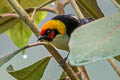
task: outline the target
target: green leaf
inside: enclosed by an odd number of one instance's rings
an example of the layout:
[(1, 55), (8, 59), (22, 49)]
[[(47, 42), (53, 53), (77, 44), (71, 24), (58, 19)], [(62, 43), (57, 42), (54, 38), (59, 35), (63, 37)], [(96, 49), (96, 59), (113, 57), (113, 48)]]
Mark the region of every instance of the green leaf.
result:
[(17, 24), (17, 23), (19, 20), (12, 17), (7, 17), (3, 18), (0, 18), (0, 34), (6, 31), (11, 28), (16, 24)]
[[(49, 0), (28, 0), (30, 1), (26, 0), (17, 0), (22, 7), (25, 8), (30, 8), (39, 6)], [(13, 11), (12, 7), (10, 6), (7, 0), (0, 0), (0, 12), (1, 14), (11, 12)]]
[(100, 18), (104, 16), (102, 12), (98, 6), (97, 2), (95, 1), (97, 0), (76, 0), (76, 1), (78, 5), (78, 6), (85, 17), (94, 17), (92, 18), (96, 19)]
[[(28, 42), (30, 38), (32, 33), (30, 29), (21, 21), (20, 20), (16, 23), (17, 24), (13, 26), (15, 27), (10, 28), (7, 32), (8, 35), (14, 43), (16, 45), (20, 48), (26, 45), (27, 45)], [(46, 12), (36, 12), (35, 19), (35, 21), (37, 24), (41, 22), (39, 21), (41, 21), (45, 18), (46, 14)]]
[(18, 80), (40, 80), (42, 77), (49, 62), (51, 58), (52, 57), (47, 57), (31, 65), (20, 70), (14, 71), (13, 67), (10, 65), (7, 69), (8, 73), (14, 77)]
[[(13, 26), (21, 21), (13, 17), (0, 17), (0, 34), (4, 32), (13, 27), (15, 27)], [(28, 0), (30, 1), (26, 0), (19, 0), (19, 2), (22, 6), (24, 8), (28, 8), (35, 7), (39, 6), (45, 2), (49, 0)], [(3, 13), (8, 13), (13, 12), (13, 10), (9, 4), (7, 0), (0, 0), (0, 5), (1, 3), (0, 8), (0, 15), (5, 14)], [(37, 11), (35, 15), (35, 19), (34, 19), (36, 24), (39, 24), (40, 22), (41, 21), (45, 18), (46, 14), (46, 12), (41, 11)]]
[(7, 0), (0, 0), (0, 14), (11, 12), (13, 11), (13, 10), (9, 4)]
[(28, 0), (30, 1), (26, 0), (20, 0), (18, 1), (20, 5), (24, 8), (28, 8), (40, 6), (42, 4), (50, 0)]
[(40, 24), (41, 21), (44, 20), (47, 14), (46, 12), (42, 11), (37, 11), (35, 14), (35, 15), (34, 19), (36, 24)]
[(115, 57), (114, 58), (118, 61), (120, 61), (120, 55)]
[(120, 14), (116, 14), (111, 16), (105, 17), (100, 19), (84, 25), (76, 29), (73, 33), (71, 37), (69, 45), (70, 47), (70, 56), (69, 60), (71, 65), (75, 65), (78, 66), (90, 63), (95, 62), (99, 60), (103, 60), (106, 59), (120, 55), (120, 44), (119, 46), (120, 42)]
[(65, 79), (67, 76), (67, 74), (63, 71), (61, 75), (59, 80), (67, 80)]
[(115, 5), (118, 9), (119, 13), (120, 11), (120, 2), (119, 5), (118, 3), (120, 0), (118, 1), (117, 3), (117, 0), (112, 0)]
[(120, 4), (120, 0), (115, 0), (119, 3), (117, 4)]
[(15, 44), (16, 45), (20, 48), (26, 45), (27, 44), (30, 37), (32, 33), (28, 27), (21, 21), (18, 23), (13, 27), (7, 31), (7, 33), (8, 35)]

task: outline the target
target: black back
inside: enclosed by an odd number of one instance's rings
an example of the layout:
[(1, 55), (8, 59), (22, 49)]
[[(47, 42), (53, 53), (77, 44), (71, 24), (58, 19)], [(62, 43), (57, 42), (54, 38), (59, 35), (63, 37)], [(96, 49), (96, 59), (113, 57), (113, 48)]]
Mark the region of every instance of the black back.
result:
[(70, 35), (73, 31), (74, 30), (78, 27), (82, 25), (92, 21), (93, 19), (92, 18), (88, 18), (80, 19), (70, 14), (68, 15), (59, 15), (52, 18), (52, 20), (60, 20), (61, 21), (66, 25), (67, 29), (67, 33), (69, 36), (70, 38)]

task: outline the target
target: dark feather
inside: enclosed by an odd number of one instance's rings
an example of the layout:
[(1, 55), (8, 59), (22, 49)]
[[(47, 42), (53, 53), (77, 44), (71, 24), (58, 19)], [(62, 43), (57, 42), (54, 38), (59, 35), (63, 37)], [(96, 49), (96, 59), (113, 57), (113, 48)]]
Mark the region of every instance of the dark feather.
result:
[(73, 31), (74, 30), (78, 27), (82, 25), (90, 22), (94, 20), (91, 18), (86, 18), (80, 19), (70, 14), (66, 15), (59, 15), (52, 18), (52, 20), (60, 20), (61, 21), (66, 25), (67, 31), (68, 36), (70, 37), (70, 35)]

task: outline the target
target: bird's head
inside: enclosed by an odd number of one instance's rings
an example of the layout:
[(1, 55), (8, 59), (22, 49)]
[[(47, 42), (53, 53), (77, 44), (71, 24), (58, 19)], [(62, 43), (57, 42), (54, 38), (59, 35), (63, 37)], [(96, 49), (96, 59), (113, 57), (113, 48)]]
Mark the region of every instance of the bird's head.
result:
[(39, 40), (45, 40), (50, 42), (51, 41), (58, 35), (65, 35), (66, 33), (66, 27), (64, 23), (62, 21), (58, 20), (51, 20), (47, 22), (42, 26), (40, 33), (40, 35), (38, 39)]

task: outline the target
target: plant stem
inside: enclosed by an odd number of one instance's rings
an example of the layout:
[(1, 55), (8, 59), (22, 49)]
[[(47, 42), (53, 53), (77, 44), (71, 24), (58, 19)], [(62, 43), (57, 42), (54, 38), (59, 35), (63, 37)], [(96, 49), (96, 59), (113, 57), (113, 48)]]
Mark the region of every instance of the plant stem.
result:
[[(28, 14), (26, 12), (19, 4), (16, 0), (8, 0), (8, 1), (19, 16), (24, 22), (32, 31), (36, 36), (37, 38), (40, 34), (39, 30), (36, 26), (32, 21)], [(63, 59), (61, 55), (60, 56), (60, 52), (59, 54), (58, 52), (53, 46), (49, 44), (46, 44), (44, 45), (46, 48), (58, 63), (60, 64), (60, 60), (62, 60)], [(67, 63), (66, 63), (61, 66), (63, 69), (68, 75), (71, 79), (72, 80), (80, 80), (78, 76), (75, 75), (75, 73)]]
[(61, 15), (65, 13), (64, 10), (64, 4), (60, 1), (62, 0), (57, 0), (55, 3), (55, 10), (57, 15)]
[(108, 61), (115, 71), (118, 75), (120, 78), (120, 69), (117, 64), (116, 64), (112, 58), (108, 59)]
[(75, 0), (69, 0), (72, 6), (78, 17), (82, 19), (83, 17), (84, 19), (84, 16), (77, 5)]

